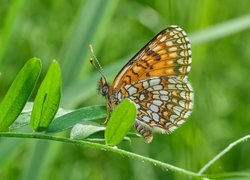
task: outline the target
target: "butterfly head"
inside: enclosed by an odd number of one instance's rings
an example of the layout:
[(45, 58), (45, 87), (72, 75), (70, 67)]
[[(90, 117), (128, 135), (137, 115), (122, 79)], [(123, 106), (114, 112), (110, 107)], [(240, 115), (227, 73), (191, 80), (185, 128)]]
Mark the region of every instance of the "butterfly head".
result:
[(109, 90), (109, 86), (105, 79), (102, 77), (101, 77), (98, 84), (98, 89), (99, 93), (103, 96), (106, 96), (108, 94)]

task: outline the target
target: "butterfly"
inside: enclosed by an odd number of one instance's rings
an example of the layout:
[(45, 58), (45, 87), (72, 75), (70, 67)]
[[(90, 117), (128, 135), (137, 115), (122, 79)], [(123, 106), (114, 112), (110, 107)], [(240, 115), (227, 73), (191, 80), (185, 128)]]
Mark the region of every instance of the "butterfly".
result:
[(134, 126), (138, 133), (142, 135), (149, 144), (153, 139), (153, 131), (157, 131), (163, 133), (170, 133), (172, 132), (185, 122), (185, 121), (191, 113), (194, 99), (193, 92), (191, 85), (187, 79), (191, 66), (191, 46), (185, 32), (179, 26), (170, 26), (160, 32), (151, 40), (138, 52), (134, 55), (120, 71), (110, 86), (104, 76), (102, 76), (98, 84), (99, 93), (106, 98), (106, 109), (107, 113), (106, 122), (108, 122), (109, 116), (115, 108), (123, 99), (127, 98), (135, 103), (137, 110), (137, 115), (135, 121)]

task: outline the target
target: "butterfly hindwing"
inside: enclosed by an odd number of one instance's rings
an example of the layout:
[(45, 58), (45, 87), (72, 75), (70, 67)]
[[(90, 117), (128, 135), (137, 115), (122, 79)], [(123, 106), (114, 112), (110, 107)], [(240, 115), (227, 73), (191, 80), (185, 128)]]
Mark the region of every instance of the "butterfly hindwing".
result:
[(193, 92), (190, 83), (186, 80), (181, 80), (175, 77), (155, 77), (148, 79), (142, 80), (129, 85), (126, 85), (123, 90), (119, 92), (121, 99), (128, 98), (132, 100), (136, 104), (138, 113), (137, 114), (137, 119), (147, 124), (151, 127), (156, 127), (160, 128), (164, 132), (172, 132), (174, 128), (172, 127), (181, 125), (191, 112), (193, 105)]

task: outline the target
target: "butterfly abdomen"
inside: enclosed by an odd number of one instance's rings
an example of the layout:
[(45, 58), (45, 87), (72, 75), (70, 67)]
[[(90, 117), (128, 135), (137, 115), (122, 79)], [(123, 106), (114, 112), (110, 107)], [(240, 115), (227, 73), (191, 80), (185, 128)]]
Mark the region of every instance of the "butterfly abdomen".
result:
[(134, 126), (138, 133), (142, 135), (146, 141), (148, 143), (152, 142), (153, 138), (152, 130), (151, 127), (150, 127), (144, 123), (138, 120), (136, 120), (134, 124)]

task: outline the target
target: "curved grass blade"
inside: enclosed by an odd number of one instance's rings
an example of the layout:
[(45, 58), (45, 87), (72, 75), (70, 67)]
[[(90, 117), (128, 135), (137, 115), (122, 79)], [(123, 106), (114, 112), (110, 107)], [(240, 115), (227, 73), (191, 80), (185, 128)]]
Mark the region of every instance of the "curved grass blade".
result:
[(0, 105), (0, 131), (5, 131), (15, 120), (21, 112), (32, 92), (34, 88), (41, 71), (41, 63), (40, 59), (36, 58), (33, 58), (26, 62), (26, 63), (22, 69), (20, 71), (16, 77), (4, 98)]
[(55, 116), (56, 113), (59, 107), (61, 96), (62, 83), (60, 67), (57, 61), (53, 60), (45, 77), (37, 93), (37, 95), (34, 102), (33, 109), (31, 115), (31, 120), (30, 124), (34, 131), (42, 131), (48, 128), (48, 127)]
[(107, 145), (111, 145), (113, 146), (118, 144), (125, 136), (129, 131), (134, 123), (136, 115), (136, 108), (133, 102), (132, 102), (127, 99), (126, 99), (122, 101), (112, 113), (111, 117), (108, 122), (105, 133), (105, 140)]

